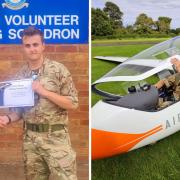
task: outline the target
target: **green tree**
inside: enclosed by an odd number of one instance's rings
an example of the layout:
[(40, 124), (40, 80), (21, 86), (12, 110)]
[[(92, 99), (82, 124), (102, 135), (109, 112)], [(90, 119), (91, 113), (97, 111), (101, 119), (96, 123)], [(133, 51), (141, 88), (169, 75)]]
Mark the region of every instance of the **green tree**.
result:
[(92, 17), (91, 23), (92, 23), (91, 27), (92, 35), (99, 36), (103, 36), (112, 35), (113, 33), (113, 29), (112, 29), (110, 21), (106, 13), (102, 11), (102, 10), (98, 8), (96, 9), (92, 8), (91, 19)]
[(170, 33), (174, 33), (176, 35), (180, 35), (180, 28), (175, 28), (177, 29), (170, 29)]
[(176, 34), (179, 35), (180, 35), (180, 28), (176, 28)]
[(157, 22), (156, 23), (157, 27), (157, 31), (161, 32), (162, 33), (167, 33), (167, 35), (170, 31), (170, 24), (172, 19), (168, 17), (159, 17)]
[(147, 15), (143, 13), (141, 14), (136, 18), (136, 23), (135, 21), (134, 27), (135, 31), (140, 34), (146, 34), (150, 33), (148, 34), (152, 33), (152, 32), (155, 28), (155, 24), (152, 18), (147, 16)]
[(128, 25), (126, 28), (126, 29), (129, 34), (134, 33), (134, 27), (132, 25)]
[(113, 29), (116, 29), (122, 27), (123, 24), (122, 21), (123, 12), (121, 12), (120, 8), (115, 4), (111, 2), (107, 2), (106, 1), (105, 6), (103, 9), (104, 12), (106, 12), (111, 22)]

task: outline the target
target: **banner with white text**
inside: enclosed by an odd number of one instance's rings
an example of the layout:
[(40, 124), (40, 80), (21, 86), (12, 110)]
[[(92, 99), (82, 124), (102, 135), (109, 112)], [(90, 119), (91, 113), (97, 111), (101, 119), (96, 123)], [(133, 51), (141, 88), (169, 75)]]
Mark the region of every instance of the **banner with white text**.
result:
[(30, 26), (34, 26), (42, 30), (44, 34), (45, 42), (51, 44), (56, 44), (60, 43), (67, 44), (84, 44), (88, 43), (88, 29), (89, 7), (89, 0), (65, 0), (67, 1), (61, 0), (0, 0), (0, 44), (17, 44), (21, 43), (21, 33), (23, 29)]

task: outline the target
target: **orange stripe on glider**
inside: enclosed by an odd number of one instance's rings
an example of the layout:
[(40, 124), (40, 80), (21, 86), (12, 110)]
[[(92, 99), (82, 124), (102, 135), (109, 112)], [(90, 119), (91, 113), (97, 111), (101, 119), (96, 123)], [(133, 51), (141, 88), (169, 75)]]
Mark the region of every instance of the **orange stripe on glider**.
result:
[(144, 133), (136, 134), (121, 133), (109, 132), (101, 130), (92, 129), (92, 159), (95, 159), (102, 158), (122, 153), (127, 152), (131, 149), (138, 143), (147, 137), (151, 136), (151, 135), (156, 133), (163, 129), (162, 126), (163, 125), (160, 125)]

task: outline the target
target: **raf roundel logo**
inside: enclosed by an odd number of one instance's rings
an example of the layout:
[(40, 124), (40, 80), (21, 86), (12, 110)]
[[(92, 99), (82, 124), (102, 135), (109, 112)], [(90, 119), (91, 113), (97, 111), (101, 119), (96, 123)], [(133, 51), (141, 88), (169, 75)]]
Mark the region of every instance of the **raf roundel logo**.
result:
[(2, 7), (4, 8), (8, 8), (13, 10), (17, 10), (21, 9), (25, 7), (27, 8), (29, 5), (29, 3), (26, 3), (26, 0), (5, 0), (5, 3), (2, 3)]

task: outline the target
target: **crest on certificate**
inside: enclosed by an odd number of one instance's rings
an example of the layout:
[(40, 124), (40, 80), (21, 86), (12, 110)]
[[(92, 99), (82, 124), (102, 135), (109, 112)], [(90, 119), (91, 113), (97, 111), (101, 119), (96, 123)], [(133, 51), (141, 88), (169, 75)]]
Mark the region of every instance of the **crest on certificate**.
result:
[(26, 3), (26, 0), (5, 0), (5, 3), (2, 3), (2, 7), (4, 8), (8, 8), (12, 10), (17, 10), (21, 9), (25, 7), (27, 8), (29, 5), (29, 3)]

